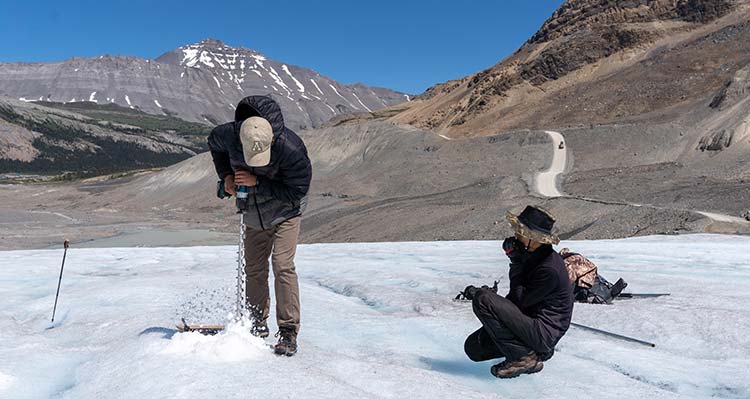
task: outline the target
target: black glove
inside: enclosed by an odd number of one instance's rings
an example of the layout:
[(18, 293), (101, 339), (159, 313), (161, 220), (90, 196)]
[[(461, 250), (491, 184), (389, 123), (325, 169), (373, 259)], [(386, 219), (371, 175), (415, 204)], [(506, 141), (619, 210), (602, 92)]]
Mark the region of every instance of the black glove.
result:
[(473, 300), (474, 297), (479, 290), (480, 289), (472, 285), (470, 285), (465, 288), (463, 292), (462, 292), (465, 299), (469, 300)]

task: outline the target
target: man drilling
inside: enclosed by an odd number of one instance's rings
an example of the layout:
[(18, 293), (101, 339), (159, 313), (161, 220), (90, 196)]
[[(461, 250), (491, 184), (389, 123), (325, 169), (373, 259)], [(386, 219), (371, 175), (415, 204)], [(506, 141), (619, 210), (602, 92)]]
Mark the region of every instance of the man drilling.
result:
[(296, 133), (286, 127), (278, 104), (269, 96), (248, 96), (239, 103), (235, 111), (235, 120), (215, 127), (209, 136), (208, 143), (216, 170), (226, 192), (234, 196), (238, 187), (246, 199), (236, 202), (245, 224), (245, 244), (246, 302), (253, 318), (253, 334), (265, 338), (270, 334), (267, 324), (270, 306), (268, 279), (270, 255), (275, 279), (276, 311), (279, 340), (275, 347), (275, 354), (293, 356), (297, 350), (297, 337), (300, 326), (300, 306), (298, 281), (294, 261), (299, 234), (301, 217), (307, 205), (307, 196), (312, 175), (311, 165), (304, 142)]

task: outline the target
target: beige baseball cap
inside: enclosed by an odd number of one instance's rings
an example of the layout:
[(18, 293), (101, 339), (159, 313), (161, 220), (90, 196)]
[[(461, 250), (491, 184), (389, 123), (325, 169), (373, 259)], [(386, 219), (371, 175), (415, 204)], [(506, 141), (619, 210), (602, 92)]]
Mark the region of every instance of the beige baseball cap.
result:
[(240, 136), (245, 162), (249, 167), (262, 167), (270, 164), (271, 152), (271, 146), (273, 139), (273, 132), (271, 124), (265, 119), (260, 117), (250, 117), (241, 123)]

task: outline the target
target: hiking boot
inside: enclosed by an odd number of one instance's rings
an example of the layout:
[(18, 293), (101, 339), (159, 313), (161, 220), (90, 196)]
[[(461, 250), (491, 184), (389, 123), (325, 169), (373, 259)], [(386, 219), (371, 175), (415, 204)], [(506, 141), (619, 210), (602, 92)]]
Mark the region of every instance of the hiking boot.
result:
[(491, 367), (491, 373), (498, 378), (513, 378), (523, 374), (530, 374), (538, 372), (543, 369), (543, 363), (539, 361), (536, 353), (532, 351), (528, 354), (516, 360), (506, 360)]
[(554, 354), (554, 349), (553, 347), (550, 351), (546, 352), (539, 352), (537, 353), (537, 357), (538, 361), (543, 362), (545, 362), (552, 358)]
[(266, 321), (264, 320), (253, 319), (251, 330), (251, 335), (265, 339), (270, 335), (270, 332)]
[(276, 335), (279, 339), (278, 343), (274, 346), (274, 351), (276, 355), (293, 356), (297, 351), (297, 347), (296, 332), (292, 329), (288, 329), (280, 329)]

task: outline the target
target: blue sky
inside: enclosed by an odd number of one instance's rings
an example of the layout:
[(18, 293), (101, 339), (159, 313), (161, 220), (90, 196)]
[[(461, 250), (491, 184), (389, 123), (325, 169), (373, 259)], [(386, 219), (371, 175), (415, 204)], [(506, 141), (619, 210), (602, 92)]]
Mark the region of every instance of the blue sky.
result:
[(0, 6), (0, 35), (3, 39), (0, 61), (57, 61), (76, 56), (91, 57), (104, 54), (131, 55), (147, 58), (154, 58), (171, 49), (211, 37), (231, 45), (252, 48), (271, 58), (313, 69), (344, 83), (358, 82), (418, 94), (434, 84), (461, 77), (489, 67), (514, 51), (528, 39), (563, 1), (559, 0), (407, 1), (382, 0), (378, 1), (255, 0), (235, 1), (212, 0), (152, 1), (137, 0), (125, 1), (17, 1), (3, 0)]

